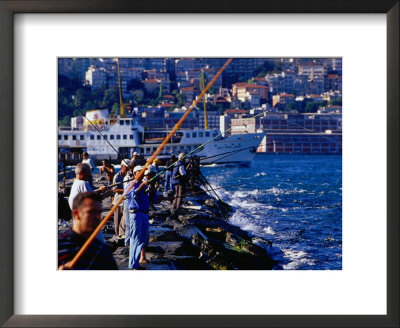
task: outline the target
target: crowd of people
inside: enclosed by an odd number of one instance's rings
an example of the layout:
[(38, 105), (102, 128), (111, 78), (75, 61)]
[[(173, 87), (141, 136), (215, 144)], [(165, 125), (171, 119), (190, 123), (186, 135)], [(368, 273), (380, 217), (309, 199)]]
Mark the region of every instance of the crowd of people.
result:
[[(59, 270), (71, 269), (71, 261), (82, 246), (100, 223), (101, 215), (101, 203), (106, 191), (111, 189), (113, 193), (112, 205), (119, 204), (114, 212), (114, 233), (120, 239), (124, 239), (124, 243), (129, 249), (129, 257), (128, 268), (132, 270), (141, 269), (144, 264), (148, 263), (144, 252), (149, 239), (149, 210), (152, 204), (173, 195), (171, 214), (175, 215), (179, 209), (183, 198), (187, 190), (194, 189), (200, 173), (200, 162), (197, 156), (190, 157), (188, 163), (185, 162), (185, 153), (180, 153), (177, 159), (173, 153), (166, 163), (165, 170), (160, 170), (160, 160), (156, 158), (147, 168), (143, 174), (139, 174), (144, 169), (146, 162), (138, 153), (134, 152), (131, 159), (122, 159), (121, 168), (116, 174), (113, 164), (104, 159), (100, 168), (100, 174), (106, 174), (107, 186), (102, 186), (97, 189), (93, 187), (92, 173), (95, 167), (94, 162), (87, 153), (83, 153), (83, 161), (75, 166), (75, 178), (73, 182), (68, 200), (72, 215), (73, 224), (70, 230), (65, 233), (59, 235), (58, 258)], [(90, 245), (82, 257), (74, 264), (73, 269), (92, 269), (96, 270), (117, 269), (117, 266), (104, 240), (104, 236), (101, 229), (96, 238)], [(162, 195), (157, 191), (163, 191)]]

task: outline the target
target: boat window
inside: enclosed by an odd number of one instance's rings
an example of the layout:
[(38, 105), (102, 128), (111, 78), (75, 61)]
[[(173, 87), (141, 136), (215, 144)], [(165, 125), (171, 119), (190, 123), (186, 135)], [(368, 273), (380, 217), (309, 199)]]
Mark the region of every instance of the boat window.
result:
[(74, 140), (76, 140), (76, 135), (73, 135), (72, 138)]
[(133, 140), (133, 135), (128, 136), (130, 137), (130, 140)]
[(110, 140), (114, 140), (114, 135), (110, 135)]
[(217, 132), (214, 131), (213, 134), (214, 137), (217, 136)]
[(107, 140), (107, 135), (103, 135), (104, 140)]
[(205, 132), (205, 136), (208, 137), (210, 137), (210, 132), (206, 131), (208, 132)]
[(64, 135), (64, 140), (68, 140), (68, 135)]
[(97, 135), (97, 140), (100, 140), (101, 138), (101, 136), (99, 135)]
[(58, 140), (61, 140), (61, 135), (58, 135)]
[(150, 153), (150, 148), (146, 148), (145, 152), (146, 150), (146, 153)]
[(90, 140), (94, 140), (94, 135), (90, 135)]
[(186, 133), (186, 138), (190, 138), (190, 133)]
[(203, 136), (203, 132), (199, 132), (199, 137), (202, 138)]
[(80, 140), (84, 140), (84, 135), (80, 135)]
[(196, 138), (197, 137), (197, 133), (195, 132), (193, 132), (192, 135), (193, 138)]
[(166, 151), (169, 152), (170, 151), (170, 147), (166, 147)]
[(126, 140), (127, 139), (127, 135), (123, 135), (123, 139)]
[(120, 135), (116, 135), (116, 139), (119, 140), (121, 139), (121, 136)]
[(124, 125), (124, 121), (122, 120), (120, 120), (119, 123), (120, 125)]

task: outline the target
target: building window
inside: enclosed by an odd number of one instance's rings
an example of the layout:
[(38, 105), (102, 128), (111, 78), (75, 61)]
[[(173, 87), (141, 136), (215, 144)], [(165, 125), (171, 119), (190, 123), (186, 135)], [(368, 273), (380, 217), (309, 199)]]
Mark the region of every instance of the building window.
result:
[(76, 140), (76, 135), (73, 135), (72, 138), (74, 140)]
[(61, 140), (61, 135), (58, 135), (58, 140)]
[(80, 135), (80, 140), (84, 140), (84, 135)]
[(114, 135), (110, 135), (110, 140), (114, 140)]
[(101, 136), (99, 135), (97, 135), (97, 140), (100, 140), (101, 138)]
[(94, 135), (90, 135), (90, 140), (94, 140)]
[(116, 135), (116, 139), (119, 140), (121, 139), (121, 136), (120, 135)]
[(127, 140), (127, 135), (123, 135), (123, 140)]

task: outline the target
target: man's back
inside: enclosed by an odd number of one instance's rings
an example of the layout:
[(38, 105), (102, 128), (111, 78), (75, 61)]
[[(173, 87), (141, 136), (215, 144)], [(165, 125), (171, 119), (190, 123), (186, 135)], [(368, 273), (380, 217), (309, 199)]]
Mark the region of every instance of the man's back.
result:
[(83, 180), (75, 179), (71, 188), (71, 189), (68, 201), (69, 205), (72, 210), (72, 206), (74, 198), (80, 193), (89, 192), (87, 191), (92, 191), (94, 190), (90, 187), (88, 182)]

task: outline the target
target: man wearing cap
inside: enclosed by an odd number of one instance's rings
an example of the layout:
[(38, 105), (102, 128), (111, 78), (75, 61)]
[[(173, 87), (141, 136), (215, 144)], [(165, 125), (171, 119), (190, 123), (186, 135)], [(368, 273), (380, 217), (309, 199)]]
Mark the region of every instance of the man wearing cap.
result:
[(132, 157), (130, 161), (130, 168), (133, 169), (137, 166), (139, 165), (139, 154), (135, 151), (132, 155)]
[(173, 169), (172, 173), (171, 182), (174, 186), (174, 198), (171, 211), (173, 215), (175, 212), (180, 206), (182, 199), (182, 195), (185, 191), (186, 183), (186, 172), (184, 164), (184, 158), (185, 154), (181, 152), (178, 156), (178, 160)]
[(144, 168), (141, 166), (136, 166), (134, 169), (134, 176), (135, 180), (131, 181), (125, 188), (125, 192), (133, 185), (127, 194), (129, 214), (129, 223), (130, 227), (129, 236), (129, 259), (128, 268), (134, 270), (140, 268), (140, 261), (145, 262), (144, 253), (144, 245), (148, 242), (149, 230), (149, 220), (148, 213), (150, 205), (150, 201), (154, 201), (156, 197), (156, 193), (148, 193), (148, 179), (139, 179), (140, 171)]
[[(121, 161), (121, 170), (114, 176), (113, 181), (113, 185), (119, 184), (113, 187), (114, 195), (113, 204), (116, 204), (122, 195), (124, 191), (123, 182), (126, 175), (129, 169), (129, 165), (130, 161), (129, 159), (125, 159)], [(125, 234), (125, 224), (126, 218), (123, 214), (123, 202), (117, 207), (114, 213), (114, 223), (115, 235), (121, 238), (123, 238)]]

